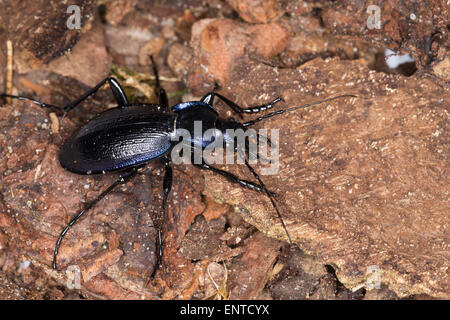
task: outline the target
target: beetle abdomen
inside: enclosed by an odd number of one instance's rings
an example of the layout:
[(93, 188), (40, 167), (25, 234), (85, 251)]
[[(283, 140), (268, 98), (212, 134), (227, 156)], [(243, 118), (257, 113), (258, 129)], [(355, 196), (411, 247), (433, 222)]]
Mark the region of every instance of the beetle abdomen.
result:
[(118, 170), (138, 165), (149, 161), (166, 153), (171, 146), (170, 133), (173, 129), (173, 115), (156, 112), (149, 108), (140, 106), (138, 107), (126, 107), (110, 109), (93, 119), (84, 126), (62, 146), (59, 158), (61, 165), (69, 171), (82, 174), (93, 174)]

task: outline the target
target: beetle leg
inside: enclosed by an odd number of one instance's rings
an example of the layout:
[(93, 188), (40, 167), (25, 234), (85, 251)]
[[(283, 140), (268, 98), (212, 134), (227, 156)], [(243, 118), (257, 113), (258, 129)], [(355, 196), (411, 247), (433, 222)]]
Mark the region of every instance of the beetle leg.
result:
[[(248, 144), (246, 144), (245, 147), (245, 152), (249, 157), (249, 158), (253, 160), (254, 159), (260, 160), (263, 164), (268, 164), (272, 163), (272, 159), (268, 159), (261, 155), (258, 151), (255, 153), (253, 152)], [(273, 145), (269, 138), (266, 137), (261, 135), (257, 134), (258, 139), (261, 143), (262, 138), (263, 139), (267, 142), (265, 143), (270, 143), (270, 146), (272, 149)], [(236, 151), (241, 158), (244, 158), (244, 154), (238, 149), (240, 148), (236, 148)]]
[(41, 102), (38, 101), (31, 98), (26, 97), (22, 96), (11, 95), (3, 93), (1, 95), (0, 93), (0, 98), (6, 98), (4, 97), (11, 98), (21, 100), (29, 101), (43, 108), (47, 108), (55, 110), (60, 110), (58, 111), (64, 112), (63, 108), (49, 104), (48, 104)]
[(259, 176), (254, 169), (250, 165), (246, 157), (245, 159), (245, 163), (248, 169), (259, 182), (262, 188), (262, 192), (266, 194), (270, 200), (276, 212), (278, 217), (281, 222), (283, 229), (284, 229), (290, 244), (292, 245), (293, 244), (289, 233), (279, 210), (274, 199), (273, 200), (273, 195), (269, 192)]
[(104, 85), (108, 83), (113, 94), (119, 106), (124, 106), (129, 104), (125, 93), (123, 89), (119, 83), (116, 79), (112, 77), (108, 77), (101, 81), (96, 86), (89, 90), (74, 101), (69, 103), (63, 108), (65, 113), (69, 112), (71, 110), (83, 101), (96, 92)]
[(207, 94), (200, 100), (203, 102), (208, 104), (212, 106), (214, 101), (214, 97), (216, 96), (220, 99), (231, 108), (235, 112), (239, 114), (246, 113), (256, 113), (267, 110), (272, 108), (274, 104), (282, 100), (279, 96), (270, 102), (269, 103), (258, 106), (246, 108), (243, 108), (239, 106), (238, 105), (222, 95), (215, 92), (211, 92)]
[[(223, 176), (233, 183), (236, 183), (241, 185), (242, 186), (252, 190), (260, 192), (264, 192), (264, 190), (263, 186), (257, 184), (250, 181), (241, 179), (235, 175), (231, 173), (221, 169), (211, 166), (205, 162), (201, 163), (203, 164), (194, 164), (194, 165), (203, 169), (212, 171)], [(275, 193), (269, 191), (270, 195), (275, 195)]]
[(163, 110), (169, 110), (169, 107), (167, 94), (165, 90), (161, 87), (159, 90), (159, 103)]
[(297, 110), (320, 104), (324, 102), (328, 102), (339, 98), (346, 97), (357, 97), (356, 95), (348, 94), (345, 94), (341, 95), (311, 103), (300, 106), (291, 107), (289, 108), (283, 109), (269, 113), (252, 120), (242, 123), (243, 127), (251, 126), (258, 122), (259, 122), (265, 119), (273, 117), (277, 115), (283, 114), (283, 113)]
[(63, 238), (71, 227), (91, 208), (107, 195), (117, 186), (125, 183), (135, 176), (137, 172), (136, 167), (130, 170), (123, 173), (119, 178), (119, 179), (112, 184), (105, 190), (95, 199), (90, 202), (75, 216), (72, 219), (69, 223), (63, 230), (60, 234), (58, 238), (55, 246), (52, 266), (56, 271), (57, 267), (57, 263), (56, 263), (58, 252), (61, 242)]
[(28, 97), (11, 95), (3, 93), (0, 96), (2, 98), (6, 97), (11, 98), (22, 100), (26, 100), (30, 101), (39, 106), (43, 108), (47, 108), (62, 111), (64, 115), (74, 108), (83, 101), (96, 92), (105, 84), (108, 83), (115, 98), (119, 106), (124, 106), (129, 104), (127, 98), (123, 89), (115, 78), (109, 77), (102, 81), (93, 88), (89, 90), (77, 99), (69, 103), (63, 107), (56, 106), (38, 101)]
[(261, 192), (267, 195), (271, 202), (274, 208), (277, 213), (277, 215), (281, 222), (282, 226), (286, 233), (290, 244), (292, 244), (292, 241), (283, 219), (274, 199), (275, 193), (268, 190), (255, 170), (251, 167), (246, 158), (244, 160), (246, 165), (255, 178), (259, 181), (259, 185), (249, 181), (240, 179), (233, 174), (228, 172), (211, 166), (204, 162), (201, 164), (194, 164), (203, 169), (210, 170), (221, 175), (225, 177), (234, 183), (239, 183), (240, 185), (253, 190)]
[(158, 70), (155, 62), (153, 56), (150, 56), (151, 61), (152, 63), (153, 71), (155, 78), (156, 82), (156, 86), (155, 90), (159, 97), (159, 104), (163, 109), (163, 110), (167, 111), (169, 110), (168, 99), (167, 94), (164, 88), (161, 86), (159, 78)]
[(163, 200), (161, 210), (161, 215), (159, 216), (157, 221), (155, 221), (155, 225), (157, 229), (158, 234), (157, 243), (157, 252), (158, 258), (156, 264), (150, 278), (154, 278), (156, 272), (162, 261), (163, 251), (162, 247), (163, 249), (162, 228), (165, 220), (166, 212), (166, 207), (168, 196), (171, 190), (173, 177), (172, 174), (172, 169), (170, 161), (167, 161), (165, 167), (165, 173), (163, 183)]

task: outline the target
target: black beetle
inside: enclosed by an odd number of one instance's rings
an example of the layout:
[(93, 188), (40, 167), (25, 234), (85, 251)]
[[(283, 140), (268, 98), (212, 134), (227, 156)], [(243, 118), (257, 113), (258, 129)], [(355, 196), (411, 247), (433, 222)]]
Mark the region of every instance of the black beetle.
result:
[[(206, 130), (214, 128), (223, 136), (224, 143), (235, 138), (227, 136), (227, 129), (244, 129), (262, 120), (291, 111), (344, 97), (355, 97), (354, 95), (346, 94), (300, 106), (283, 109), (269, 113), (250, 121), (241, 123), (232, 118), (221, 118), (213, 106), (214, 97), (218, 97), (237, 114), (256, 113), (272, 108), (282, 98), (277, 98), (270, 102), (256, 107), (242, 108), (225, 97), (213, 91), (207, 94), (199, 101), (183, 102), (174, 106), (169, 110), (167, 94), (160, 84), (156, 66), (152, 57), (153, 69), (156, 80), (156, 87), (159, 92), (159, 104), (136, 103), (130, 104), (119, 82), (114, 78), (108, 77), (74, 101), (63, 107), (43, 103), (27, 97), (11, 95), (3, 93), (0, 97), (6, 97), (30, 101), (42, 107), (62, 111), (64, 117), (68, 112), (108, 83), (118, 105), (99, 114), (83, 126), (63, 144), (59, 154), (59, 162), (65, 169), (78, 174), (93, 174), (122, 171), (120, 178), (89, 203), (76, 215), (62, 231), (55, 245), (52, 267), (57, 270), (57, 257), (60, 244), (66, 233), (77, 220), (118, 185), (126, 182), (136, 175), (138, 169), (156, 158), (165, 159), (165, 171), (163, 185), (163, 198), (160, 219), (153, 223), (158, 232), (157, 251), (158, 259), (152, 277), (161, 262), (163, 253), (162, 248), (163, 241), (161, 232), (168, 195), (172, 184), (172, 173), (170, 151), (178, 141), (172, 140), (177, 130), (186, 129), (191, 135), (189, 142), (192, 157), (195, 148), (204, 150), (214, 139), (205, 140), (203, 134)], [(281, 222), (290, 243), (292, 242), (284, 222), (273, 198), (273, 193), (269, 192), (260, 178), (244, 156), (244, 161), (249, 170), (258, 181), (257, 183), (241, 179), (233, 174), (210, 165), (204, 159), (199, 163), (192, 163), (203, 169), (210, 170), (223, 176), (232, 182), (253, 190), (261, 192), (268, 196)], [(202, 121), (202, 136), (195, 135), (194, 128), (194, 121)]]

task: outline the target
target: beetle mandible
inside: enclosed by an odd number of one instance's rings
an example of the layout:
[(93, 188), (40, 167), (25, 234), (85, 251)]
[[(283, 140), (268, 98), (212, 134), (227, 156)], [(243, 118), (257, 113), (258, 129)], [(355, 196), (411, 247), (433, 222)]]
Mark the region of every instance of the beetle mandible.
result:
[[(245, 129), (265, 119), (288, 112), (344, 97), (355, 97), (354, 95), (346, 94), (299, 106), (291, 107), (268, 113), (247, 122), (239, 122), (233, 118), (221, 118), (213, 105), (215, 97), (223, 101), (235, 113), (241, 115), (245, 113), (258, 113), (272, 108), (282, 98), (278, 97), (268, 103), (254, 107), (243, 108), (215, 91), (209, 92), (198, 101), (182, 102), (169, 109), (167, 92), (161, 87), (155, 62), (151, 56), (159, 100), (159, 104), (141, 103), (130, 103), (123, 89), (117, 80), (112, 77), (106, 78), (75, 100), (62, 107), (51, 105), (26, 97), (1, 93), (0, 97), (31, 101), (40, 107), (61, 111), (64, 117), (67, 113), (96, 92), (104, 85), (108, 84), (117, 103), (116, 107), (107, 110), (99, 114), (85, 124), (66, 140), (59, 153), (59, 160), (62, 167), (74, 173), (85, 175), (121, 171), (120, 177), (74, 216), (58, 237), (54, 250), (52, 267), (57, 270), (57, 257), (61, 242), (68, 231), (83, 215), (116, 187), (127, 182), (137, 174), (139, 168), (158, 158), (164, 159), (163, 198), (160, 219), (153, 222), (157, 232), (157, 261), (152, 274), (152, 278), (162, 261), (163, 253), (163, 245), (162, 226), (164, 222), (167, 201), (172, 185), (172, 172), (170, 151), (178, 142), (173, 139), (177, 130), (183, 129), (188, 131), (191, 137), (188, 142), (192, 157), (196, 149), (203, 150), (214, 141), (214, 137), (206, 140), (203, 135), (206, 130), (213, 129), (223, 137), (223, 143), (234, 142), (235, 137), (229, 136), (227, 130)], [(200, 163), (192, 162), (195, 166), (221, 175), (230, 181), (252, 190), (263, 193), (270, 199), (290, 243), (292, 244), (291, 238), (274, 198), (274, 194), (268, 190), (259, 176), (248, 161), (249, 149), (245, 148), (244, 163), (258, 182), (256, 183), (242, 179), (231, 173), (211, 165), (203, 158)], [(202, 122), (202, 136), (195, 136), (194, 124), (197, 120)]]

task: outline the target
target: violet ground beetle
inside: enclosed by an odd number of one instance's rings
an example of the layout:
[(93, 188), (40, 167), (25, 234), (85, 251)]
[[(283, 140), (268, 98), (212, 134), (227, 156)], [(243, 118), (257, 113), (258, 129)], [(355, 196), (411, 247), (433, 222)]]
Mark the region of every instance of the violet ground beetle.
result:
[[(30, 101), (43, 108), (48, 108), (62, 112), (64, 117), (67, 113), (100, 89), (103, 85), (108, 84), (118, 105), (99, 114), (83, 126), (64, 143), (59, 154), (60, 165), (69, 171), (79, 174), (96, 174), (117, 171), (123, 172), (117, 180), (76, 214), (60, 234), (55, 245), (52, 267), (57, 270), (57, 255), (62, 239), (71, 227), (91, 208), (112, 191), (115, 187), (128, 181), (136, 175), (139, 168), (160, 157), (165, 162), (165, 172), (163, 182), (163, 198), (160, 217), (154, 223), (157, 233), (157, 261), (151, 277), (153, 277), (162, 260), (163, 252), (162, 226), (164, 221), (167, 200), (172, 184), (172, 172), (170, 151), (177, 142), (171, 140), (177, 129), (184, 129), (190, 132), (192, 137), (189, 142), (192, 157), (196, 148), (204, 149), (215, 139), (205, 140), (203, 134), (208, 129), (216, 129), (222, 134), (224, 143), (234, 141), (234, 137), (227, 136), (227, 129), (244, 129), (270, 117), (344, 97), (356, 97), (353, 95), (345, 94), (300, 106), (287, 108), (268, 113), (253, 120), (241, 123), (231, 118), (221, 118), (213, 106), (214, 98), (219, 98), (237, 114), (261, 112), (272, 108), (274, 104), (280, 101), (279, 97), (266, 104), (248, 108), (242, 108), (225, 97), (213, 91), (206, 94), (200, 101), (182, 102), (169, 109), (167, 93), (160, 85), (157, 68), (151, 56), (156, 82), (156, 89), (159, 95), (159, 104), (137, 103), (130, 104), (119, 82), (114, 78), (108, 77), (74, 101), (63, 107), (43, 103), (27, 97), (11, 95), (3, 93), (0, 97), (6, 97)], [(263, 193), (270, 199), (290, 243), (293, 243), (272, 194), (268, 190), (259, 176), (248, 161), (249, 150), (245, 148), (244, 164), (259, 183), (241, 179), (233, 174), (210, 165), (203, 158), (200, 164), (193, 163), (197, 167), (215, 172), (231, 181), (249, 189)], [(197, 137), (194, 133), (194, 121), (202, 121), (202, 137)]]

